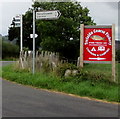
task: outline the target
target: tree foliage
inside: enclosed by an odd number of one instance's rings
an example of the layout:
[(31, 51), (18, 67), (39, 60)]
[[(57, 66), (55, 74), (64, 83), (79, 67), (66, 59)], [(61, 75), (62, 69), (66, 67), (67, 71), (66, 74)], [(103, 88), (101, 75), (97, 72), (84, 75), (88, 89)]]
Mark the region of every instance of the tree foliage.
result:
[(116, 60), (120, 62), (120, 50), (119, 48), (116, 52)]
[[(2, 41), (2, 42), (0, 42), (0, 45), (2, 45), (2, 58), (4, 59), (4, 58), (10, 58), (11, 57), (17, 58), (19, 56), (19, 47), (17, 45), (15, 45), (8, 42)], [(1, 41), (1, 40), (0, 40)]]
[[(40, 7), (40, 11), (49, 10), (59, 10), (61, 13), (61, 15), (59, 19), (57, 20), (36, 20), (36, 34), (38, 34), (38, 36), (36, 39), (36, 48), (42, 48), (42, 50), (46, 50), (51, 51), (58, 52), (60, 53), (62, 57), (64, 57), (68, 59), (76, 59), (79, 55), (79, 48), (80, 28), (80, 24), (90, 25), (94, 25), (95, 24), (91, 17), (89, 15), (89, 11), (86, 7), (84, 8), (77, 2), (57, 2), (59, 3), (53, 2), (43, 2), (41, 3), (35, 2), (33, 6), (36, 10), (37, 12)], [(29, 47), (29, 49), (32, 49), (32, 38), (31, 40), (30, 35), (32, 32), (32, 9), (29, 9), (24, 16), (23, 20), (24, 36), (24, 45), (25, 47)], [(69, 40), (72, 38), (74, 40)]]
[(20, 28), (10, 27), (8, 32), (9, 36), (8, 37), (10, 41), (14, 40), (16, 37), (18, 39), (17, 42), (18, 45), (20, 42)]

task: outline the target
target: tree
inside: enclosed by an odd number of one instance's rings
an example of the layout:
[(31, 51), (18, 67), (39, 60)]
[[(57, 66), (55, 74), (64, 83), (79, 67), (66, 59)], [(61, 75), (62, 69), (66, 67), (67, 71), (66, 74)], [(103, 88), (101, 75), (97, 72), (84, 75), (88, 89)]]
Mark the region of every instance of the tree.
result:
[(116, 52), (116, 60), (120, 62), (120, 50), (119, 48)]
[[(0, 47), (2, 44), (2, 56), (3, 60), (5, 58), (13, 58), (11, 57), (16, 58), (19, 56), (19, 47), (18, 46), (11, 43), (3, 40), (4, 41), (0, 40)], [(2, 41), (2, 42), (1, 43), (1, 41)]]
[(8, 34), (8, 39), (11, 41), (15, 39), (16, 38), (18, 38), (17, 43), (18, 46), (20, 43), (20, 28), (12, 27), (10, 27), (8, 32), (9, 36)]
[[(42, 3), (35, 2), (33, 6), (34, 8), (35, 6), (36, 11), (40, 8), (41, 12), (43, 10), (59, 10), (61, 13), (61, 17), (57, 20), (36, 20), (36, 33), (38, 34), (38, 38), (36, 40), (36, 48), (42, 47), (42, 50), (46, 50), (50, 51), (59, 52), (61, 56), (67, 58), (67, 59), (76, 60), (79, 55), (79, 48), (80, 28), (80, 24), (91, 25), (95, 25), (94, 21), (92, 19), (89, 15), (89, 11), (86, 7), (84, 8), (77, 2), (57, 2), (59, 3), (54, 2), (48, 3), (50, 2), (40, 2)], [(29, 9), (24, 16), (24, 23), (23, 28), (24, 26), (24, 40), (27, 40), (23, 42), (27, 44), (28, 46), (29, 44), (29, 48), (32, 49), (32, 43), (29, 37), (30, 33), (32, 33), (32, 9)]]
[(23, 45), (24, 47), (28, 47), (31, 51), (32, 49), (32, 45), (33, 47), (32, 43), (32, 39), (30, 38), (30, 34), (33, 34), (33, 26), (32, 28), (33, 20), (33, 16), (32, 18), (33, 14), (32, 16), (33, 12), (32, 14), (32, 9), (29, 9), (23, 17), (23, 40), (24, 38)]

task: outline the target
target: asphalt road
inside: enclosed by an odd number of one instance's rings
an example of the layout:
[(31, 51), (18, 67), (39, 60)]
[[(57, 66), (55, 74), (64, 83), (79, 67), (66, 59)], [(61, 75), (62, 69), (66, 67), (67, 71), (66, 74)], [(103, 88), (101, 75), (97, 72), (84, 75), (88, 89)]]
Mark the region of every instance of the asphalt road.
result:
[(14, 83), (4, 80), (2, 80), (2, 116), (5, 117), (118, 117), (118, 105), (116, 104), (105, 103), (97, 101), (90, 100), (76, 97), (64, 94), (52, 92), (49, 91), (32, 88), (33, 87), (24, 86)]
[(5, 66), (12, 63), (17, 62), (15, 61), (0, 61), (0, 67), (3, 66)]

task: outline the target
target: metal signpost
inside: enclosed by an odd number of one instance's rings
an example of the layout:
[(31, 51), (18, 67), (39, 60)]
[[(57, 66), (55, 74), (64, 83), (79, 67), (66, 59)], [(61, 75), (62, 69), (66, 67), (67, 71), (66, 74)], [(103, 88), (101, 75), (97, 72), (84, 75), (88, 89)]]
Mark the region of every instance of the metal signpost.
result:
[(33, 9), (33, 75), (35, 72), (35, 9)]
[(33, 71), (32, 71), (34, 75), (35, 71), (35, 19), (42, 20), (54, 20), (59, 18), (61, 14), (59, 10), (49, 11), (42, 11), (36, 12), (36, 19), (35, 16), (35, 7), (33, 10)]
[(80, 67), (83, 67), (83, 63), (99, 63), (112, 64), (112, 78), (115, 82), (115, 25), (107, 26), (84, 26), (82, 23), (81, 25), (81, 30), (80, 47)]
[(20, 37), (21, 41), (20, 39), (21, 43), (20, 41), (21, 47), (21, 51), (23, 51), (23, 22), (22, 13), (21, 15), (21, 24), (20, 35), (21, 33)]
[(13, 20), (15, 27), (20, 27), (20, 51), (24, 50), (23, 49), (23, 25), (22, 14), (20, 15), (16, 15), (14, 19)]

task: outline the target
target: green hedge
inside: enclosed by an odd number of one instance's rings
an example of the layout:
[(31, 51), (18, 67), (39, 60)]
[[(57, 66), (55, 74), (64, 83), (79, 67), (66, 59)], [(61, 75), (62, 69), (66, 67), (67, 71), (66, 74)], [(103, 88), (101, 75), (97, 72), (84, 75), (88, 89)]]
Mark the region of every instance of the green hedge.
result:
[(12, 58), (17, 58), (19, 55), (19, 47), (16, 45), (9, 43), (10, 42), (0, 42), (1, 43), (2, 43), (2, 59), (9, 58), (14, 57)]

